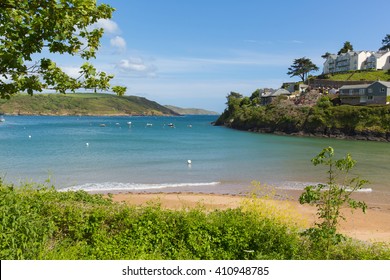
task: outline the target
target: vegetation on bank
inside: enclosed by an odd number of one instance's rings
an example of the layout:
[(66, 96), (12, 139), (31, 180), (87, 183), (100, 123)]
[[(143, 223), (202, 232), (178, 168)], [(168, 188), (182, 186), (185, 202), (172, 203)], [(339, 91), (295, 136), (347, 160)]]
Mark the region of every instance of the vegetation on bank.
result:
[(343, 73), (339, 73), (320, 75), (313, 78), (326, 79), (334, 81), (379, 81), (377, 80), (384, 81), (390, 81), (390, 71), (388, 70), (361, 70), (359, 71), (350, 71)]
[(321, 165), (326, 166), (328, 181), (326, 184), (321, 183), (314, 185), (310, 185), (305, 188), (299, 199), (300, 204), (306, 204), (315, 205), (317, 209), (318, 222), (316, 222), (314, 227), (305, 230), (303, 234), (308, 235), (315, 246), (322, 249), (326, 254), (328, 260), (330, 256), (331, 247), (340, 243), (345, 237), (337, 232), (340, 221), (345, 218), (341, 212), (342, 207), (347, 207), (353, 209), (360, 209), (365, 213), (367, 206), (365, 202), (356, 200), (351, 197), (353, 193), (362, 189), (364, 185), (368, 183), (367, 181), (358, 177), (349, 178), (349, 173), (356, 164), (349, 153), (343, 158), (336, 160), (334, 157), (334, 149), (331, 147), (326, 147), (317, 156), (312, 159), (313, 166)]
[(236, 129), (262, 132), (311, 135), (331, 137), (348, 137), (365, 140), (373, 140), (390, 141), (390, 106), (386, 105), (380, 106), (364, 106), (334, 105), (334, 100), (329, 96), (323, 96), (319, 98), (314, 106), (308, 105), (295, 105), (293, 101), (287, 99), (283, 96), (275, 99), (271, 104), (264, 106), (259, 105), (259, 96), (254, 94), (250, 97), (245, 97), (236, 93), (231, 93), (228, 97), (227, 107), (224, 112), (217, 121), (215, 125), (223, 125)]
[(157, 203), (141, 207), (134, 207), (115, 202), (100, 195), (92, 195), (83, 191), (71, 192), (61, 192), (49, 187), (24, 185), (20, 187), (0, 182), (0, 259), (68, 259), (72, 260), (89, 259), (205, 259), (350, 259), (390, 259), (390, 251), (389, 244), (381, 243), (372, 244), (350, 239), (346, 239), (336, 244), (331, 244), (326, 253), (318, 244), (321, 240), (311, 241), (310, 236), (301, 234), (301, 227), (293, 217), (269, 208), (263, 201), (255, 198), (245, 198), (242, 207), (235, 209), (206, 211), (200, 206), (194, 209), (172, 210), (163, 209)]
[(0, 113), (15, 115), (178, 115), (175, 112), (155, 102), (142, 97), (132, 96), (118, 96), (110, 94), (95, 93), (77, 93), (73, 94), (36, 94), (32, 96), (25, 94), (19, 94), (14, 96), (10, 100), (0, 99)]

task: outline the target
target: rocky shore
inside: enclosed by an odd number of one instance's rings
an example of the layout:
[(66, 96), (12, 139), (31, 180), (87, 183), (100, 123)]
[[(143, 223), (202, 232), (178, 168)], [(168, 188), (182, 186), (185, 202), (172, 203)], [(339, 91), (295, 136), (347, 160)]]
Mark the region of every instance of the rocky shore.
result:
[(250, 128), (245, 131), (259, 133), (270, 133), (278, 135), (285, 135), (307, 137), (319, 137), (330, 138), (351, 140), (372, 141), (386, 142), (390, 142), (390, 133), (383, 133), (370, 131), (366, 131), (356, 132), (357, 131), (347, 133), (341, 130), (335, 130), (322, 132), (318, 131), (309, 132), (303, 131), (291, 131), (273, 130), (269, 128)]

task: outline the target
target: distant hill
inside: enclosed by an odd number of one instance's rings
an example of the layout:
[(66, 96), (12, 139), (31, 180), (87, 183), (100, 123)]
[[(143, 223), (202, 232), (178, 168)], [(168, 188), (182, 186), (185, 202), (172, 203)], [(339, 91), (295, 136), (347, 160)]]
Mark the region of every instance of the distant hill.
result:
[(142, 97), (132, 96), (124, 96), (120, 97), (115, 95), (109, 94), (76, 93), (74, 94), (36, 94), (32, 96), (25, 94), (19, 94), (14, 96), (9, 100), (4, 100), (0, 99), (0, 113), (18, 115), (157, 115), (178, 115), (177, 113), (155, 102)]
[(182, 108), (170, 105), (163, 105), (167, 108), (181, 115), (219, 115), (219, 113), (202, 109), (190, 108)]

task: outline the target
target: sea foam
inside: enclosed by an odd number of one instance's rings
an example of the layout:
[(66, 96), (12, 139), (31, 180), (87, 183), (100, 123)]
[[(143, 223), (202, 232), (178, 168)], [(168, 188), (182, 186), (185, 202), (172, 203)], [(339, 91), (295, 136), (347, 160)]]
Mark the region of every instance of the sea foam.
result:
[(89, 183), (70, 187), (61, 189), (58, 191), (74, 191), (83, 190), (89, 192), (97, 192), (120, 191), (132, 191), (151, 190), (169, 188), (191, 187), (214, 186), (220, 184), (220, 182), (208, 182), (186, 183), (173, 183), (151, 184), (141, 184), (131, 183), (109, 182), (105, 182), (101, 183)]

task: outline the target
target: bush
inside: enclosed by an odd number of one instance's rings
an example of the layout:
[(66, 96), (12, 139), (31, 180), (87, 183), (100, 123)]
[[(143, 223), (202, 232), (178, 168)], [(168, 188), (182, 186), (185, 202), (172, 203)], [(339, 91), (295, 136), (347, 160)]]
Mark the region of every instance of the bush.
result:
[[(169, 260), (180, 259), (303, 259), (320, 258), (318, 252), (299, 233), (301, 226), (293, 216), (287, 215), (288, 211), (280, 210), (268, 204), (266, 200), (253, 197), (244, 200), (240, 208), (207, 212), (201, 207), (177, 211), (162, 209), (158, 203), (142, 207), (130, 207), (124, 204), (115, 203), (101, 195), (92, 195), (82, 191), (72, 192), (59, 192), (50, 187), (29, 185), (18, 187), (0, 182), (0, 255), (1, 259), (62, 259), (66, 260), (95, 259), (165, 259)], [(329, 257), (348, 259), (371, 258), (371, 259), (388, 258), (390, 253), (387, 245), (357, 245), (351, 242), (341, 244), (333, 248)]]
[[(361, 208), (364, 213), (368, 206), (363, 202), (357, 201), (351, 198), (351, 195), (362, 188), (368, 182), (357, 177), (351, 178), (348, 177), (350, 171), (356, 163), (348, 153), (344, 158), (337, 160), (334, 159), (334, 151), (332, 147), (324, 148), (316, 157), (312, 159), (313, 166), (322, 165), (327, 166), (328, 182), (325, 184), (319, 184), (306, 187), (299, 199), (300, 204), (306, 204), (315, 205), (317, 209), (317, 215), (320, 222), (315, 223), (316, 227), (306, 230), (305, 234), (310, 237), (310, 241), (313, 243), (314, 247), (325, 253), (325, 257), (329, 259), (331, 248), (339, 243), (346, 238), (337, 232), (337, 228), (341, 219), (345, 219), (340, 211), (342, 206), (347, 206), (353, 209)], [(338, 183), (337, 179), (341, 180)]]

